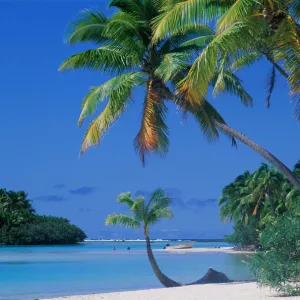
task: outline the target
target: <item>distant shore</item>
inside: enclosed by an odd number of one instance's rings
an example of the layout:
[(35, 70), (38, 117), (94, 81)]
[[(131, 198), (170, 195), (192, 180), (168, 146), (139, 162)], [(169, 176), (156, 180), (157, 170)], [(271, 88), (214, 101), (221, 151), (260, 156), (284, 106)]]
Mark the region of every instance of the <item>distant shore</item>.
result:
[(189, 286), (174, 288), (167, 288), (135, 291), (99, 294), (88, 295), (84, 296), (75, 296), (47, 299), (43, 300), (164, 300), (168, 299), (177, 300), (193, 300), (197, 299), (214, 300), (218, 299), (227, 300), (241, 300), (239, 299), (248, 300), (277, 300), (282, 299), (295, 300), (300, 298), (298, 297), (280, 297), (277, 292), (272, 292), (268, 289), (261, 289), (257, 287), (256, 283), (231, 283), (229, 284), (213, 284)]
[(222, 247), (220, 248), (199, 248), (179, 249), (171, 249), (153, 250), (156, 251), (163, 251), (173, 253), (183, 253), (181, 254), (190, 253), (206, 253), (210, 252), (215, 253), (221, 253), (240, 254), (252, 254), (253, 252), (254, 251), (244, 250), (236, 250), (235, 248), (231, 247)]

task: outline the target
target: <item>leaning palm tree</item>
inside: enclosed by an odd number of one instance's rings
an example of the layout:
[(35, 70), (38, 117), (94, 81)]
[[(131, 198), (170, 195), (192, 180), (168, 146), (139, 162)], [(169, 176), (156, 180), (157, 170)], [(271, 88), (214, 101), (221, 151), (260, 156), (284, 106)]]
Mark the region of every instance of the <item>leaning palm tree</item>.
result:
[[(195, 60), (186, 77), (178, 86), (178, 92), (186, 96), (196, 95), (200, 98), (207, 93), (209, 85), (214, 76), (215, 69), (220, 68), (217, 84), (217, 88), (220, 92), (224, 87), (223, 70), (229, 67), (238, 70), (244, 66), (254, 63), (264, 56), (272, 63), (272, 69), (266, 101), (268, 106), (274, 88), (276, 69), (288, 80), (293, 98), (297, 98), (300, 94), (300, 78), (299, 15), (299, 1), (246, 1), (242, 0), (230, 1), (200, 0), (175, 0), (167, 1), (168, 5), (164, 7), (159, 15), (154, 19), (154, 29), (153, 44), (180, 30), (189, 24), (190, 26), (205, 22), (216, 21), (217, 27), (216, 32)], [(228, 134), (250, 147), (277, 168), (296, 188), (300, 189), (300, 180), (294, 175), (292, 171), (268, 151), (241, 133), (225, 124), (214, 121), (215, 127)], [(196, 44), (202, 43), (203, 38), (194, 38), (192, 42)], [(296, 108), (296, 114), (300, 115), (299, 104)]]
[(128, 216), (123, 214), (113, 214), (108, 216), (105, 222), (106, 225), (118, 225), (130, 228), (142, 228), (146, 240), (147, 252), (148, 258), (154, 273), (160, 282), (166, 287), (175, 287), (185, 285), (190, 285), (208, 283), (222, 283), (231, 281), (224, 274), (210, 269), (209, 270), (204, 277), (194, 282), (187, 284), (183, 284), (175, 281), (166, 276), (160, 269), (156, 261), (152, 251), (149, 234), (150, 226), (157, 223), (163, 219), (168, 219), (172, 217), (172, 213), (170, 207), (171, 198), (167, 197), (162, 189), (158, 189), (153, 192), (148, 202), (145, 201), (144, 197), (140, 196), (133, 200), (130, 193), (121, 193), (117, 199), (118, 203), (123, 203), (127, 205), (132, 216)]
[(173, 216), (169, 206), (171, 199), (165, 195), (164, 191), (158, 188), (151, 196), (148, 203), (145, 202), (144, 197), (140, 196), (133, 200), (130, 193), (126, 193), (120, 194), (117, 200), (120, 203), (125, 203), (128, 207), (132, 215), (132, 218), (123, 214), (113, 214), (108, 216), (105, 222), (106, 225), (120, 225), (129, 228), (138, 228), (142, 227), (146, 241), (148, 257), (154, 273), (158, 279), (164, 286), (169, 287), (179, 286), (180, 284), (167, 277), (166, 275), (162, 273), (158, 266), (152, 251), (149, 234), (149, 227), (154, 224), (165, 218), (169, 219)]
[[(214, 122), (225, 124), (224, 120), (206, 99), (199, 103), (194, 96), (186, 97), (176, 95), (175, 87), (186, 75), (190, 67), (191, 58), (202, 49), (203, 45), (191, 45), (179, 46), (195, 37), (209, 37), (213, 31), (206, 25), (190, 26), (155, 44), (152, 44), (152, 19), (157, 17), (165, 1), (161, 0), (154, 1), (142, 0), (112, 0), (109, 5), (119, 10), (108, 19), (99, 11), (93, 12), (89, 10), (84, 10), (71, 25), (67, 38), (68, 44), (75, 44), (85, 42), (95, 42), (97, 48), (78, 53), (65, 60), (60, 67), (61, 71), (86, 68), (96, 71), (106, 71), (114, 77), (99, 86), (92, 88), (83, 101), (78, 124), (81, 125), (85, 119), (95, 113), (101, 103), (108, 99), (108, 103), (99, 115), (91, 123), (84, 137), (81, 149), (82, 153), (90, 147), (98, 144), (104, 134), (108, 130), (115, 120), (119, 118), (131, 101), (134, 88), (142, 86), (145, 90), (145, 97), (143, 107), (141, 127), (134, 141), (135, 149), (139, 153), (144, 165), (146, 152), (163, 153), (168, 152), (168, 128), (164, 121), (168, 109), (167, 101), (171, 101), (181, 110), (194, 116), (206, 138), (211, 141), (217, 138), (219, 134)], [(245, 105), (251, 105), (252, 99), (243, 88), (240, 80), (228, 70), (224, 74), (225, 90), (241, 98)], [(219, 70), (215, 70), (216, 77)]]

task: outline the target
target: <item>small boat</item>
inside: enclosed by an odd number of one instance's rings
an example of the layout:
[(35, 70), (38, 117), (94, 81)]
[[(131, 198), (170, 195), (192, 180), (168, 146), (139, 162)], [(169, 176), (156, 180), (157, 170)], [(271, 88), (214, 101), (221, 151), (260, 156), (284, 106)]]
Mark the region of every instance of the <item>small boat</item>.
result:
[(167, 246), (166, 249), (188, 249), (193, 247), (195, 243), (193, 242), (188, 242), (190, 243), (185, 243), (172, 246)]

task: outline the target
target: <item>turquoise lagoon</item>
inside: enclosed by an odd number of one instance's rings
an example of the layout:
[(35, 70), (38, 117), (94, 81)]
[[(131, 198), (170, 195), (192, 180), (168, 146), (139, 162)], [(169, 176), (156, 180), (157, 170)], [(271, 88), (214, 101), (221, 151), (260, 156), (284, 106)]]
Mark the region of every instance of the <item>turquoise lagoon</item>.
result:
[[(78, 294), (85, 294), (162, 287), (153, 274), (146, 254), (144, 242), (91, 242), (72, 246), (36, 246), (0, 247), (0, 300), (28, 300)], [(167, 253), (163, 251), (155, 251), (155, 255), (161, 268), (168, 276), (183, 282), (188, 282), (202, 277), (210, 266), (225, 273), (232, 279), (241, 280), (252, 279), (246, 264), (247, 256), (239, 254), (213, 253), (199, 253), (179, 254)], [(224, 243), (196, 243), (194, 247), (223, 247), (228, 245)], [(162, 249), (166, 242), (156, 242), (152, 244), (153, 249)], [(126, 250), (129, 245), (132, 251)], [(113, 247), (116, 247), (116, 251), (112, 251)]]

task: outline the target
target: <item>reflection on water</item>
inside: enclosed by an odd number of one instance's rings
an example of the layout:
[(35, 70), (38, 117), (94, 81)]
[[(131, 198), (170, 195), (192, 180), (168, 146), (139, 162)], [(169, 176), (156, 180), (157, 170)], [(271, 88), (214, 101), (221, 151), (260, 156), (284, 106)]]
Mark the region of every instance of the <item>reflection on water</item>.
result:
[[(11, 300), (16, 299), (21, 300), (77, 294), (87, 294), (92, 293), (161, 287), (159, 283), (153, 274), (146, 253), (144, 244), (125, 243), (111, 244), (88, 244), (77, 246), (37, 247), (0, 247), (0, 300)], [(157, 251), (155, 255), (162, 270), (168, 275), (176, 280), (187, 282), (197, 279), (203, 276), (209, 267), (226, 273), (231, 279), (244, 280), (251, 278), (246, 265), (243, 260), (247, 261), (247, 255), (218, 253), (201, 253), (179, 254)], [(154, 243), (152, 248), (161, 249), (164, 243)], [(130, 251), (124, 250), (129, 246), (133, 249)], [(113, 245), (118, 249), (112, 252)]]

